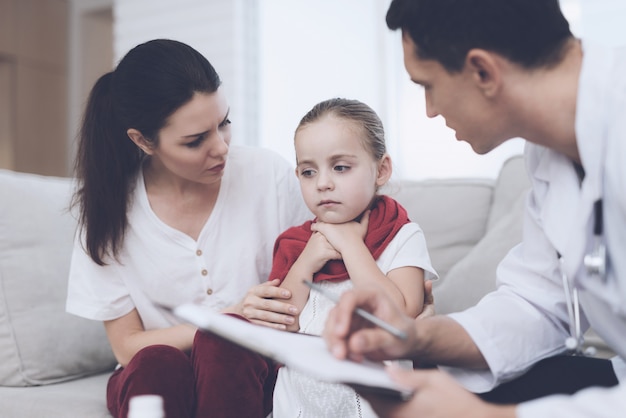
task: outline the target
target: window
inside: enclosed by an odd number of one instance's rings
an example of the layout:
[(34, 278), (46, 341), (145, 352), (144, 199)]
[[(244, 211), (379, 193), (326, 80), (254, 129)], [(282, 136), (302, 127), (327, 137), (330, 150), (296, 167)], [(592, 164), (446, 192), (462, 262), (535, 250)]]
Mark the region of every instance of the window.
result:
[(388, 31), (384, 19), (389, 1), (371, 0), (319, 0), (315, 2), (294, 2), (290, 0), (274, 0), (259, 3), (259, 103), (260, 145), (276, 150), (291, 162), (295, 162), (293, 147), (293, 134), (301, 117), (317, 102), (336, 96), (358, 99), (370, 105), (379, 115), (385, 125), (389, 152), (394, 162), (394, 177), (412, 178), (453, 177), (495, 177), (502, 163), (509, 155), (522, 153), (522, 140), (510, 141), (487, 155), (479, 156), (465, 143), (459, 143), (441, 117), (430, 119), (425, 116), (423, 92), (410, 82), (403, 66), (400, 33)]

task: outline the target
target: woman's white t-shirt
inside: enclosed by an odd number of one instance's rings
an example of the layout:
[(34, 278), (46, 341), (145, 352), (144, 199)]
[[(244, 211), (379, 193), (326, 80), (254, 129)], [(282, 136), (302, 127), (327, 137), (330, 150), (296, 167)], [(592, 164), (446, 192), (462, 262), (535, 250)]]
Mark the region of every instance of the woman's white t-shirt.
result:
[(180, 322), (160, 309), (158, 305), (174, 306), (190, 302), (197, 302), (218, 310), (237, 303), (250, 287), (267, 280), (271, 269), (273, 245), (277, 236), (287, 228), (302, 223), (312, 215), (304, 204), (293, 168), (281, 157), (271, 151), (260, 148), (231, 146), (215, 207), (200, 234), (197, 241), (161, 221), (151, 209), (141, 173), (138, 178), (128, 213), (128, 224), (118, 262), (110, 259), (107, 266), (99, 266), (86, 254), (79, 240), (75, 243), (71, 264), (66, 308), (68, 312), (93, 320), (111, 320), (121, 317), (136, 308), (146, 330), (169, 327)]

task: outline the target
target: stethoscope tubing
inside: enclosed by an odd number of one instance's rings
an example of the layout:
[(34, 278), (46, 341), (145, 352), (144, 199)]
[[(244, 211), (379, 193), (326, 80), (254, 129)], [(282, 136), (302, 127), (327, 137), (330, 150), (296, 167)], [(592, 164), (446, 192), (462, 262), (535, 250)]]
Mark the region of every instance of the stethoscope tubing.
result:
[(563, 261), (562, 257), (559, 257), (559, 261), (561, 265), (561, 273), (569, 320), (569, 328), (570, 336), (566, 339), (565, 344), (568, 350), (573, 351), (578, 351), (582, 348), (581, 333), (581, 329), (579, 315), (580, 314), (578, 302), (578, 293), (576, 288), (572, 291), (568, 278), (564, 270)]
[[(588, 353), (583, 351), (584, 340), (581, 327), (579, 295), (577, 285), (571, 285), (569, 280), (565, 271), (563, 259), (559, 253), (557, 253), (560, 265), (563, 287), (568, 311), (570, 336), (565, 341), (565, 347), (576, 355), (583, 355)], [(603, 226), (602, 199), (598, 199), (594, 204), (594, 226), (593, 231), (596, 244), (593, 252), (585, 256), (584, 261), (588, 274), (599, 276), (599, 279), (604, 280), (606, 275), (606, 250), (602, 242)], [(590, 346), (590, 353), (596, 351)]]

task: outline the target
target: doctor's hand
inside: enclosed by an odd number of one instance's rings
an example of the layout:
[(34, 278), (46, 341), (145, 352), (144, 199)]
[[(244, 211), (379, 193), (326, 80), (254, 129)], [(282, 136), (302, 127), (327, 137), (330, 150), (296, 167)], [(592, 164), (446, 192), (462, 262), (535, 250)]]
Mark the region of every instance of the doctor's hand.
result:
[(403, 402), (391, 400), (387, 397), (382, 397), (363, 394), (379, 417), (387, 418), (398, 417), (426, 417), (449, 418), (515, 418), (515, 406), (511, 405), (505, 406), (498, 406), (486, 403), (460, 386), (447, 374), (438, 370), (418, 371), (412, 371), (404, 370), (397, 366), (390, 366), (387, 370), (393, 380), (403, 386), (414, 389), (415, 393), (410, 400)]
[[(415, 320), (407, 316), (403, 312), (382, 289), (376, 286), (359, 286), (343, 293), (338, 303), (330, 312), (323, 332), (323, 336), (330, 352), (339, 359), (349, 358), (356, 361), (361, 361), (365, 358), (376, 361), (390, 359), (409, 358), (417, 340)], [(353, 313), (358, 306), (407, 334), (407, 340), (399, 339), (388, 332), (357, 315)]]
[(225, 313), (234, 313), (244, 317), (254, 323), (282, 330), (286, 330), (287, 326), (295, 322), (295, 315), (299, 313), (297, 307), (292, 304), (284, 301), (291, 299), (291, 291), (278, 287), (280, 283), (279, 279), (274, 279), (250, 288), (240, 303), (224, 310)]

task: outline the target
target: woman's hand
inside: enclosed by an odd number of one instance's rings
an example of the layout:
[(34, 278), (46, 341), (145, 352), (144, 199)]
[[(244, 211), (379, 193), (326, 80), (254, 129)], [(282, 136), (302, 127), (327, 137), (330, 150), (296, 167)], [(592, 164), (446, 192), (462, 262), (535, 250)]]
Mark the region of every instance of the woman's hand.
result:
[(288, 325), (293, 324), (295, 320), (294, 318), (298, 313), (297, 307), (284, 301), (291, 299), (291, 291), (278, 287), (280, 282), (277, 278), (253, 287), (249, 289), (246, 295), (239, 304), (224, 311), (239, 314), (254, 323), (282, 330), (286, 329)]

